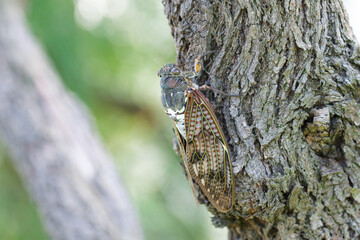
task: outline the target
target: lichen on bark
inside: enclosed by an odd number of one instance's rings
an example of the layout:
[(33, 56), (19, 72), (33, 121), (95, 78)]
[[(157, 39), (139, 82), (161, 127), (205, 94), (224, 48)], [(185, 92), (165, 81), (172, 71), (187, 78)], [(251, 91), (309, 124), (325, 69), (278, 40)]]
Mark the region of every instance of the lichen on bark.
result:
[(236, 181), (236, 202), (231, 212), (221, 215), (208, 203), (208, 209), (214, 213), (213, 223), (219, 227), (226, 226), (230, 229), (229, 239), (354, 239), (360, 236), (360, 208), (360, 164), (360, 50), (350, 28), (342, 2), (338, 0), (324, 0), (320, 1), (300, 0), (278, 1), (274, 0), (236, 1), (202, 0), (163, 0), (165, 12), (171, 27), (178, 55), (177, 62), (189, 71), (195, 57), (210, 51), (216, 51), (203, 59), (204, 70), (197, 80), (199, 84), (206, 83), (217, 89), (234, 94), (239, 94), (241, 98), (229, 98), (209, 92), (205, 94), (217, 106), (217, 113), (229, 144)]

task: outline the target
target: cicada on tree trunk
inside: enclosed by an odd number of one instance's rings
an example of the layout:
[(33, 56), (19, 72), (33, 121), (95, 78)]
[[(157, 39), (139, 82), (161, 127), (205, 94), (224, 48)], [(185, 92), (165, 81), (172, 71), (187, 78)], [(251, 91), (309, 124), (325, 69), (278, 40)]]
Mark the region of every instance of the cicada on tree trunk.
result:
[(182, 71), (179, 67), (173, 64), (168, 64), (164, 66), (159, 70), (158, 75), (161, 79), (161, 97), (164, 110), (173, 121), (179, 147), (190, 184), (197, 203), (193, 181), (194, 180), (211, 203), (219, 212), (228, 212), (232, 207), (234, 203), (234, 179), (228, 146), (213, 107), (205, 96), (200, 92), (200, 88), (192, 80), (196, 77), (200, 70), (200, 56), (195, 61), (194, 72), (186, 73)]

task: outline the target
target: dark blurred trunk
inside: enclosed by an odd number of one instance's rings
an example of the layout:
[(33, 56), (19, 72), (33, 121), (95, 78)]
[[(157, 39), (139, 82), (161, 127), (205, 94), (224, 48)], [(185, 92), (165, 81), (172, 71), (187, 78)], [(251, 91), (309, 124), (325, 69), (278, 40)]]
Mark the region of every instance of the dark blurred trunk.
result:
[(24, 19), (24, 15), (16, 0), (0, 0), (0, 136), (3, 143), (10, 151), (17, 169), (30, 194), (37, 205), (48, 233), (52, 239), (142, 239), (142, 231), (131, 203), (111, 161), (91, 123), (91, 118), (85, 107), (71, 94), (64, 89), (58, 76), (54, 70), (37, 42), (28, 30)]
[(360, 233), (360, 104), (360, 52), (349, 25), (342, 2), (338, 0), (310, 1), (294, 0), (290, 1), (262, 0), (251, 1), (185, 0), (180, 1), (164, 0), (165, 12), (170, 24), (178, 53), (178, 64), (185, 64), (185, 69), (190, 70), (194, 58), (204, 53), (215, 50), (204, 59), (204, 70), (198, 80), (199, 84), (207, 83), (216, 88), (232, 94), (240, 94), (241, 98), (229, 98), (209, 92), (205, 93), (217, 107), (217, 111), (230, 147), (236, 181), (236, 201), (232, 211), (221, 215), (213, 207), (207, 206), (215, 215), (212, 222), (217, 226), (228, 226), (231, 239), (356, 239)]

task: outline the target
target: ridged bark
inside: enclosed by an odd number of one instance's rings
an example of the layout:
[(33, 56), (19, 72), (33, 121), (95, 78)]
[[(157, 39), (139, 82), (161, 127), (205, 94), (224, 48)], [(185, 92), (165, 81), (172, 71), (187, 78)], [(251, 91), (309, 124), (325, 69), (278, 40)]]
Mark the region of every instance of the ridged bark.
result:
[(359, 47), (354, 38), (342, 2), (338, 0), (324, 0), (320, 1), (300, 0), (277, 1), (273, 0), (240, 0), (236, 1), (202, 0), (164, 0), (165, 13), (169, 21), (175, 41), (178, 57), (177, 62), (190, 71), (194, 58), (210, 51), (216, 51), (204, 57), (204, 70), (198, 80), (200, 84), (207, 83), (217, 89), (241, 96), (231, 98), (207, 92), (210, 101), (215, 105), (230, 148), (236, 180), (236, 200), (233, 209), (226, 214), (220, 214), (208, 203), (208, 209), (215, 214), (213, 221), (215, 226), (229, 228), (229, 239), (354, 239), (360, 237), (360, 56)]

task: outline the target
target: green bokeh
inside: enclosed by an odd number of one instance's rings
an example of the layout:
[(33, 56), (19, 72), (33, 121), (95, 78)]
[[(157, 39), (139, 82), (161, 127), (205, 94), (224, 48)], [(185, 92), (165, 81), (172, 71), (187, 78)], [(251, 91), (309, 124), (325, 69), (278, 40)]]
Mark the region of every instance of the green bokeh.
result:
[(35, 239), (40, 240), (47, 239), (38, 216), (36, 212), (34, 204), (29, 201), (26, 191), (24, 190), (18, 177), (13, 167), (9, 158), (4, 154), (4, 150), (0, 148), (0, 233), (1, 239), (11, 240), (24, 239)]
[[(126, 185), (131, 198), (140, 217), (146, 239), (216, 239), (224, 234), (216, 231), (211, 227), (210, 217), (204, 207), (197, 208), (189, 185), (185, 178), (177, 157), (172, 149), (173, 135), (170, 121), (161, 109), (159, 80), (156, 74), (161, 65), (175, 61), (175, 48), (160, 0), (64, 0), (60, 1), (32, 0), (27, 7), (27, 14), (31, 29), (41, 43), (66, 87), (86, 103), (95, 118), (94, 123), (98, 128), (107, 148), (114, 158), (118, 171)], [(0, 164), (0, 197), (0, 233), (5, 233), (5, 239), (47, 239), (38, 217), (9, 161), (4, 159)], [(103, 2), (108, 3), (108, 8), (102, 6)]]

